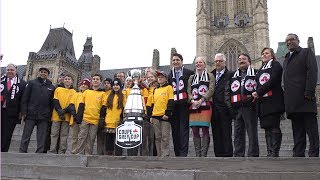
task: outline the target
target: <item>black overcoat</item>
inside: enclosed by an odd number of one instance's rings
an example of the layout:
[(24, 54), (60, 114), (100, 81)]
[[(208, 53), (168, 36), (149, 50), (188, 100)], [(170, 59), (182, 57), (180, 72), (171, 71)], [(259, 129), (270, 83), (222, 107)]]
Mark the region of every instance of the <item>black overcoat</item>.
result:
[[(216, 112), (222, 114), (222, 117), (224, 117), (227, 119), (229, 119), (231, 115), (229, 112), (229, 109), (226, 103), (226, 99), (230, 99), (230, 94), (226, 94), (225, 92), (226, 86), (232, 76), (234, 72), (229, 71), (227, 68), (226, 68), (224, 73), (221, 76), (218, 82), (215, 86), (215, 88), (213, 98), (213, 106)], [(216, 76), (216, 70), (215, 68), (212, 72), (213, 75)]]
[[(282, 86), (281, 87), (283, 69), (281, 65), (278, 61), (272, 61), (271, 65), (271, 69), (270, 78), (265, 84), (261, 85), (260, 86), (258, 82), (257, 87), (256, 91), (259, 97), (257, 101), (257, 111), (258, 117), (263, 117), (271, 114), (278, 113), (282, 114), (284, 111), (284, 98)], [(256, 76), (256, 82), (260, 81), (259, 80), (259, 78), (263, 72), (262, 73), (261, 69), (261, 67)], [(263, 96), (270, 91), (271, 89), (272, 91), (272, 96), (264, 97)]]
[(26, 115), (26, 119), (35, 120), (45, 120), (49, 121), (51, 118), (53, 107), (53, 99), (55, 87), (53, 86), (51, 81), (47, 79), (46, 81), (45, 81), (39, 77), (35, 79), (30, 81), (29, 81), (26, 87), (22, 98), (21, 107), (21, 112)]
[[(317, 82), (317, 76), (318, 71), (317, 64), (314, 52), (309, 48), (304, 48), (298, 47), (292, 54), (290, 58), (290, 52), (286, 54), (285, 59), (283, 64), (284, 74), (284, 92), (285, 110), (289, 118), (292, 113), (305, 112), (317, 112), (316, 100), (315, 95), (315, 90)], [(305, 96), (313, 97), (311, 100), (306, 99)]]

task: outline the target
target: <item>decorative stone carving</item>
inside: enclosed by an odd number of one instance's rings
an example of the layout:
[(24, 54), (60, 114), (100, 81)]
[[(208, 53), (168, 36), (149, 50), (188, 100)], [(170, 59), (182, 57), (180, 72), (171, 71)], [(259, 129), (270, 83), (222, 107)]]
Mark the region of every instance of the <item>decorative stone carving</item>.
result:
[(255, 7), (256, 10), (259, 6), (263, 8), (264, 9), (266, 9), (266, 1), (264, 0), (258, 0)]
[(235, 21), (235, 25), (240, 26), (238, 27), (243, 27), (247, 26), (250, 22), (250, 18), (248, 14), (246, 13), (240, 13), (236, 15), (234, 21)]
[(227, 16), (219, 16), (221, 17), (215, 16), (214, 19), (213, 23), (215, 27), (222, 28), (223, 28), (229, 25), (229, 17)]

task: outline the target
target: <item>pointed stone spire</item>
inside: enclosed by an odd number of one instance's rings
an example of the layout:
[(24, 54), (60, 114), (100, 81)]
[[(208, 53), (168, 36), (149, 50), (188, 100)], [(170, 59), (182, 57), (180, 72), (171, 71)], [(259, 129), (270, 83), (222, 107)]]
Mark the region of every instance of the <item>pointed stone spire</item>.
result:
[(156, 49), (154, 49), (153, 52), (152, 66), (154, 69), (158, 69), (159, 67), (160, 62), (160, 58), (159, 51)]
[(314, 44), (313, 37), (308, 37), (307, 45), (309, 49), (310, 47), (315, 54), (315, 49)]
[(82, 51), (91, 51), (92, 52), (93, 45), (92, 44), (92, 37), (87, 37), (86, 41), (84, 45), (84, 50)]
[(177, 50), (175, 48), (171, 48), (170, 61), (170, 63), (168, 64), (173, 65), (171, 63), (173, 55), (173, 54), (177, 53)]
[(83, 47), (83, 51), (81, 55), (78, 60), (78, 62), (83, 63), (92, 63), (93, 54), (92, 51), (93, 47), (92, 42), (92, 37), (87, 37), (86, 41)]

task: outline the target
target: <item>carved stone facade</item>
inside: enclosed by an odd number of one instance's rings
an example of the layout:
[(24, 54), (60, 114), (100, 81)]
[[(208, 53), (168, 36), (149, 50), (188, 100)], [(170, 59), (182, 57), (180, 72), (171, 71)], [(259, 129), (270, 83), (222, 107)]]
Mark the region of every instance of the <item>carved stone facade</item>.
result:
[(83, 74), (89, 75), (100, 72), (100, 57), (92, 54), (92, 38), (88, 37), (84, 45), (84, 49), (82, 54), (78, 60), (77, 60), (75, 56), (73, 44), (72, 35), (69, 31), (64, 28), (58, 28), (54, 29), (50, 29), (49, 33), (41, 49), (37, 53), (33, 52), (30, 52), (27, 62), (25, 80), (31, 80), (37, 77), (39, 68), (44, 66), (50, 70), (49, 78), (55, 85), (58, 79), (60, 73), (69, 74), (73, 77), (74, 81), (74, 87), (77, 87), (78, 82), (82, 79)]
[(197, 26), (196, 30), (197, 38), (196, 50), (197, 56), (205, 56), (207, 59), (208, 69), (211, 70), (214, 68), (213, 60), (215, 53), (224, 53), (227, 57), (228, 60), (227, 65), (230, 69), (234, 70), (237, 66), (237, 58), (240, 53), (246, 53), (250, 55), (253, 61), (260, 59), (260, 52), (264, 47), (268, 47), (270, 43), (269, 40), (268, 13), (267, 15), (267, 0), (236, 0), (232, 1), (226, 0), (197, 0)]

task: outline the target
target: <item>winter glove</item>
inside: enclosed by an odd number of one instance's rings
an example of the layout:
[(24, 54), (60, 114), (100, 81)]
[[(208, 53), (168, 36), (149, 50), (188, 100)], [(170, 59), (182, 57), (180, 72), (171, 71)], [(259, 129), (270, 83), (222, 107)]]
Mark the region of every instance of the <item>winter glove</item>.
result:
[(53, 102), (54, 108), (57, 112), (59, 116), (59, 117), (61, 120), (65, 120), (64, 113), (65, 115), (65, 110), (62, 109), (60, 105), (60, 103), (58, 99), (53, 99)]
[(60, 119), (64, 121), (65, 119), (65, 115), (64, 117), (65, 111), (66, 110), (60, 109), (58, 110), (57, 111), (57, 112), (59, 116)]
[(78, 109), (78, 110), (75, 116), (74, 115), (75, 121), (77, 124), (81, 124), (83, 119), (83, 116), (85, 105), (84, 103), (80, 103)]

